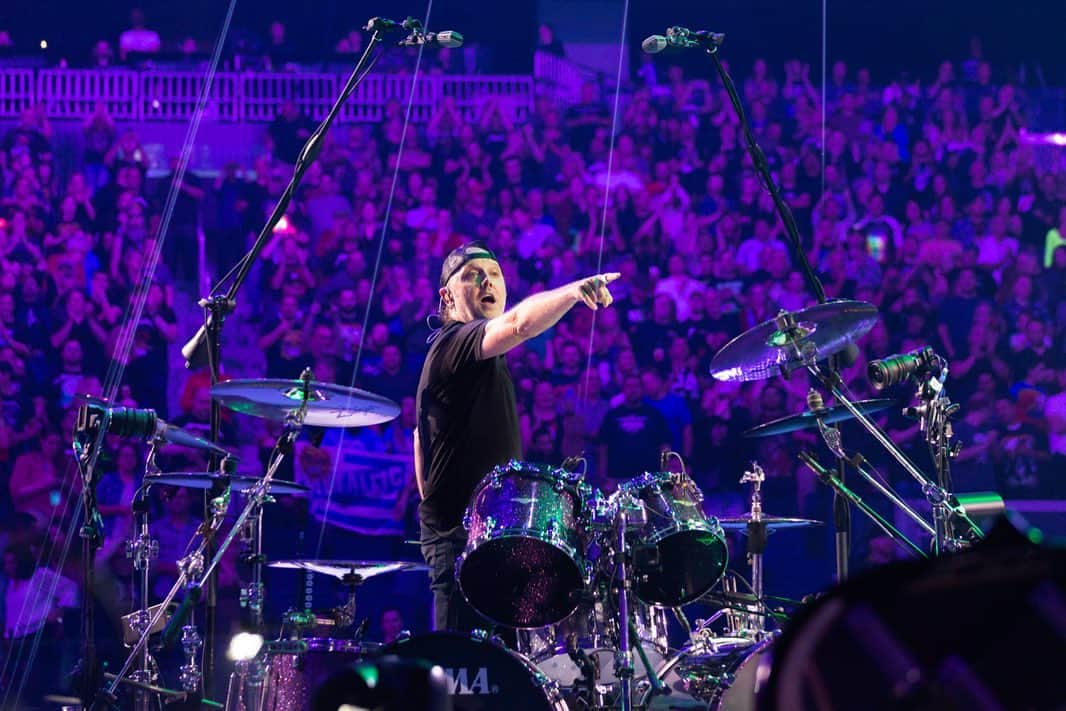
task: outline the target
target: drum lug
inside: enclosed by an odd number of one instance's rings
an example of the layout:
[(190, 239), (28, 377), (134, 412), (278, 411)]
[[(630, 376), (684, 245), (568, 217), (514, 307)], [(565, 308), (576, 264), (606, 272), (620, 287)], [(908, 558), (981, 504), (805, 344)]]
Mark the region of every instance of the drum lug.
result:
[(499, 471), (494, 471), (491, 478), (490, 483), (493, 490), (500, 490), (502, 487), (502, 481), (501, 476)]

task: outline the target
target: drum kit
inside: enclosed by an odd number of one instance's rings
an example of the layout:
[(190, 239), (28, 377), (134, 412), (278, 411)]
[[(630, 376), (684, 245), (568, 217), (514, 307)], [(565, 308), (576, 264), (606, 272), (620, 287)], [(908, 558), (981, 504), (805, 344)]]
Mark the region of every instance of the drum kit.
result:
[[(212, 386), (212, 396), (230, 410), (285, 423), (263, 477), (238, 474), (235, 461), (227, 455), (216, 472), (160, 472), (155, 466), (154, 448), (166, 440), (215, 452), (216, 447), (168, 425), (153, 441), (139, 502), (153, 486), (177, 486), (213, 491), (213, 512), (178, 565), (179, 579), (161, 604), (148, 605), (148, 571), (159, 548), (151, 538), (144, 504), (128, 552), (140, 577), (141, 611), (130, 616), (134, 642), (125, 666), (109, 679), (112, 698), (122, 683), (131, 683), (137, 706), (146, 708), (152, 693), (193, 694), (202, 682), (196, 658), (203, 643), (192, 620), (172, 603), (179, 589), (187, 592), (182, 608), (192, 605), (227, 547), (239, 534), (252, 572), (240, 600), (251, 613), (252, 629), (264, 630), (262, 567), (297, 569), (337, 579), (349, 594), (346, 604), (323, 615), (307, 609), (286, 612), (280, 637), (238, 660), (225, 705), (236, 710), (311, 708), (314, 690), (332, 673), (354, 661), (389, 655), (438, 664), (448, 678), (455, 708), (604, 709), (752, 709), (759, 680), (765, 680), (782, 613), (766, 603), (763, 559), (770, 533), (821, 525), (817, 520), (771, 515), (762, 509), (763, 469), (754, 461), (739, 481), (750, 486), (750, 504), (743, 516), (719, 518), (704, 512), (703, 494), (678, 457), (663, 456), (661, 471), (640, 473), (608, 492), (592, 487), (576, 458), (557, 466), (514, 460), (496, 467), (476, 486), (463, 520), (469, 540), (456, 562), (456, 578), (463, 596), (486, 621), (486, 631), (406, 634), (386, 646), (365, 640), (356, 620), (356, 588), (372, 576), (428, 569), (409, 561), (267, 560), (262, 543), (262, 509), (276, 495), (307, 495), (302, 485), (272, 478), (302, 426), (355, 427), (385, 422), (399, 415), (397, 404), (371, 393), (318, 381), (307, 370), (298, 380), (232, 380)], [(761, 438), (816, 427), (836, 455), (845, 455), (835, 424), (852, 418), (881, 433), (867, 416), (892, 406), (892, 399), (853, 401), (836, 372), (819, 364), (852, 344), (875, 324), (878, 312), (869, 304), (842, 300), (779, 316), (734, 338), (712, 359), (711, 374), (722, 381), (764, 379), (806, 368), (820, 380), (839, 403), (829, 408), (811, 398), (809, 411), (759, 425), (746, 434)], [(946, 489), (923, 476), (924, 489), (934, 510), (934, 552), (964, 547), (966, 517)], [(178, 636), (187, 658), (180, 675), (183, 693), (158, 688), (159, 671), (147, 644), (148, 635)], [(804, 460), (832, 487), (903, 545), (918, 548), (808, 454)], [(231, 493), (245, 498), (245, 508), (212, 555), (206, 542), (220, 529)], [(743, 534), (750, 577), (729, 568), (727, 534)], [(925, 403), (947, 420), (942, 387)], [(697, 603), (714, 613), (690, 623), (684, 608)], [(324, 627), (333, 627), (330, 637), (311, 636)]]

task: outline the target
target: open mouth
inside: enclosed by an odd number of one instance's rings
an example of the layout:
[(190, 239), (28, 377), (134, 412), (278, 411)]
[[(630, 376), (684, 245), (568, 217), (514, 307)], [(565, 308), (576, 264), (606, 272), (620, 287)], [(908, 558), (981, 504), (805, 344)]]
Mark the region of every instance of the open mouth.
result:
[(481, 298), (481, 304), (496, 304), (496, 297), (490, 294)]

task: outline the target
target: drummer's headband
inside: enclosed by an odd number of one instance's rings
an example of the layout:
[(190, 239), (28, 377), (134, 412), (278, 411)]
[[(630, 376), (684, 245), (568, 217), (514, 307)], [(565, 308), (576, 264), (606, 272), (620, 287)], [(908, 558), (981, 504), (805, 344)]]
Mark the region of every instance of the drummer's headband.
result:
[(461, 246), (452, 251), (446, 258), (442, 266), (440, 281), (440, 287), (444, 287), (453, 275), (467, 263), (476, 259), (490, 259), (498, 262), (496, 255), (480, 241), (474, 241)]

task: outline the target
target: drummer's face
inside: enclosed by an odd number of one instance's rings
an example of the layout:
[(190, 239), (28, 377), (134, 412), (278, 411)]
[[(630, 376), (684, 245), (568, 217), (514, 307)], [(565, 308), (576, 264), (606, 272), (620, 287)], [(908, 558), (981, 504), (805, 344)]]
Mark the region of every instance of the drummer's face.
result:
[(501, 315), (505, 309), (507, 295), (505, 281), (498, 263), (491, 259), (476, 259), (467, 263), (449, 280), (448, 285), (441, 290), (442, 296), (450, 303), (453, 317), (460, 322), (467, 322), (477, 319), (490, 319)]

